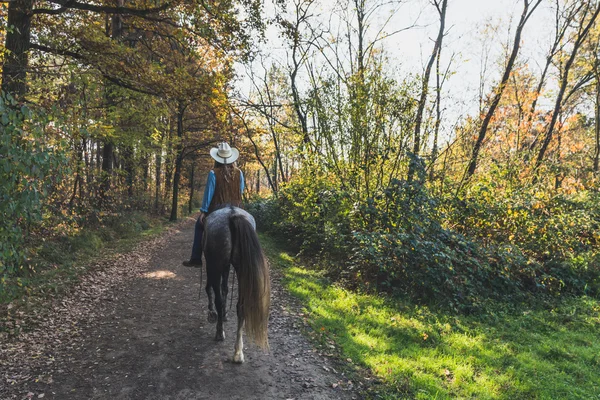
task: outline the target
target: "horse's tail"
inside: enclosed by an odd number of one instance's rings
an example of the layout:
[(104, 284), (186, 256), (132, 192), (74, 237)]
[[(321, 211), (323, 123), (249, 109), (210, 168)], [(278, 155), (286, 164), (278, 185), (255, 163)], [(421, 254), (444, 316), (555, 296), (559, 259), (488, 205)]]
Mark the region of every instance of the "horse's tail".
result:
[(261, 348), (268, 349), (267, 327), (268, 323), (270, 302), (270, 287), (269, 266), (264, 255), (255, 230), (249, 221), (241, 215), (232, 215), (229, 221), (232, 238), (232, 250), (237, 253), (237, 265), (240, 299), (241, 304), (243, 308), (246, 334)]

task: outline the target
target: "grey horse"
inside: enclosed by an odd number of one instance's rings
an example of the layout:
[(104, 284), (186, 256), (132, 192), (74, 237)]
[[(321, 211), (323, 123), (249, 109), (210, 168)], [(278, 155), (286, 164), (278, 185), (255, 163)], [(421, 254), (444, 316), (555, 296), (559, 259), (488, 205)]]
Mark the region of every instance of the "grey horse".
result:
[[(237, 316), (238, 321), (237, 336), (233, 361), (239, 363), (244, 363), (242, 331), (244, 329), (249, 338), (263, 349), (268, 349), (268, 339), (267, 330), (270, 302), (270, 286), (269, 267), (256, 234), (254, 217), (240, 208), (228, 206), (213, 212), (206, 217), (203, 247), (206, 261), (207, 281), (206, 289), (209, 303), (209, 311), (208, 320), (213, 323), (217, 322), (215, 340), (220, 341), (224, 340), (223, 322), (225, 321), (225, 314), (227, 291), (227, 281), (231, 264), (233, 266), (238, 279), (238, 289)], [(212, 295), (214, 291), (214, 305)]]

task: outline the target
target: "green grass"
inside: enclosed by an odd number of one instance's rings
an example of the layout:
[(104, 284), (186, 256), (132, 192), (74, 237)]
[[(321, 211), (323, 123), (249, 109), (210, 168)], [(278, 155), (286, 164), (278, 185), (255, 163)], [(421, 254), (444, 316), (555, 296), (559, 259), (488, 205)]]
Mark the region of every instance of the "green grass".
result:
[(138, 212), (130, 212), (113, 219), (93, 229), (85, 229), (74, 235), (61, 237), (56, 239), (37, 243), (36, 247), (31, 248), (33, 270), (18, 278), (8, 279), (0, 286), (0, 305), (16, 301), (27, 303), (33, 296), (42, 301), (47, 296), (52, 297), (65, 291), (77, 282), (79, 276), (87, 270), (89, 266), (95, 262), (129, 250), (142, 240), (162, 233), (168, 224), (167, 219)]
[(261, 239), (272, 266), (283, 272), (288, 290), (302, 301), (308, 316), (309, 334), (327, 349), (335, 342), (335, 356), (343, 360), (350, 358), (353, 364), (382, 383), (372, 386), (368, 393), (371, 397), (386, 399), (410, 398), (423, 399), (600, 399), (600, 301), (588, 298), (566, 299), (550, 309), (524, 309), (519, 312), (492, 312), (477, 316), (454, 315), (401, 301), (348, 291), (331, 283), (318, 272), (304, 268), (299, 261), (284, 251), (269, 237), (263, 235)]

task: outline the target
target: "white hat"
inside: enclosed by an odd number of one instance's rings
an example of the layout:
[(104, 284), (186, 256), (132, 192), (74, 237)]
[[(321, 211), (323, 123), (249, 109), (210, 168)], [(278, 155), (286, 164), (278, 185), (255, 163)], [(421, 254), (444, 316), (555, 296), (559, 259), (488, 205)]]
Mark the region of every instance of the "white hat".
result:
[(221, 142), (223, 143), (219, 143), (217, 148), (211, 148), (210, 153), (211, 157), (220, 163), (225, 164), (230, 164), (234, 162), (238, 159), (239, 155), (239, 151), (235, 148), (231, 148), (226, 142)]

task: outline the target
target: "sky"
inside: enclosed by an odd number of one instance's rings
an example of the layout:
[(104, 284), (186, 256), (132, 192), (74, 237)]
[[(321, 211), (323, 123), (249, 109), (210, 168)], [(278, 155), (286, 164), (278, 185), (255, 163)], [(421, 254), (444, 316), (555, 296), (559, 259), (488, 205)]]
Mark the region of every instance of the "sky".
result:
[[(478, 113), (480, 76), (483, 66), (481, 61), (484, 53), (488, 53), (485, 80), (487, 93), (502, 74), (499, 62), (504, 59), (504, 49), (507, 44), (512, 45), (515, 28), (523, 8), (523, 0), (449, 0), (446, 21), (446, 33), (442, 55), (442, 70), (453, 59), (449, 69), (453, 73), (444, 86), (443, 103), (445, 120), (444, 129), (450, 133), (454, 125), (467, 115)], [(399, 80), (408, 74), (421, 74), (433, 48), (433, 41), (439, 28), (438, 14), (428, 0), (405, 0), (388, 24), (385, 31), (390, 32), (416, 23), (417, 27), (396, 34), (380, 42), (389, 58), (390, 64)], [(527, 24), (522, 36), (522, 47), (519, 53), (519, 60), (526, 60), (533, 70), (541, 69), (553, 32), (553, 12), (551, 8), (554, 1), (543, 0)], [(286, 45), (279, 39), (276, 28), (272, 27), (267, 30), (267, 42), (260, 45), (267, 60), (286, 65)], [(333, 1), (322, 0), (314, 10), (315, 18), (324, 23), (330, 22)], [(372, 17), (370, 31), (374, 34), (389, 16), (390, 7), (383, 7)], [(240, 78), (238, 86), (243, 93), (250, 89), (244, 68), (238, 67)], [(274, 7), (267, 1), (265, 8), (265, 18), (272, 18), (275, 14)], [(483, 33), (486, 29), (490, 32), (487, 36)], [(261, 70), (256, 64), (254, 70)], [(431, 84), (435, 83), (433, 74)]]

